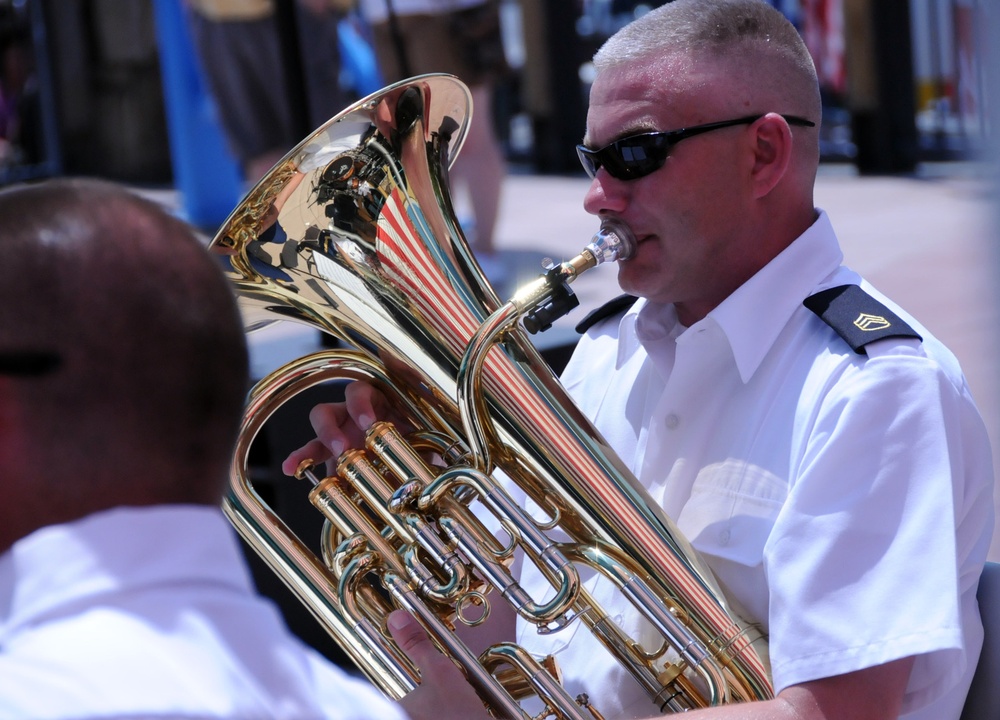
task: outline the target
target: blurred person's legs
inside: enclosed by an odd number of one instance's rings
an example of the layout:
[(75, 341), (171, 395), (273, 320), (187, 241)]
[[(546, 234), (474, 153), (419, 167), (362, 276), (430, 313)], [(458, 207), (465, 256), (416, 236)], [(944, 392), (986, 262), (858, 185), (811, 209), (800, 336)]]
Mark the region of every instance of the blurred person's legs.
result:
[(469, 86), (473, 96), (474, 110), (467, 137), (451, 171), (454, 192), (467, 194), (473, 223), (463, 222), (471, 246), (488, 277), (496, 283), (503, 283), (508, 272), (494, 250), (494, 233), (506, 169), (504, 156), (493, 126), (492, 96), (494, 83), (507, 69), (500, 32), (499, 18), (496, 3), (487, 2), (482, 5), (455, 12), (433, 15), (421, 14), (395, 17), (398, 36), (393, 32), (391, 22), (375, 23), (372, 29), (379, 65), (387, 83), (426, 73), (443, 72), (455, 75)]
[[(348, 99), (340, 86), (340, 63), (337, 28), (343, 13), (327, 3), (300, 2), (294, 6), (294, 27), (285, 28), (280, 21), (290, 15), (278, 16), (274, 6), (265, 14), (250, 18), (217, 16), (197, 11), (200, 3), (194, 3), (190, 15), (192, 35), (210, 91), (215, 100), (226, 137), (242, 169), (245, 181), (250, 185), (263, 177), (307, 132), (320, 125), (345, 107)], [(293, 103), (303, 103), (306, 107), (293, 109)]]
[(339, 44), (339, 23), (344, 17), (343, 12), (336, 9), (328, 2), (305, 2), (299, 1), (296, 8), (298, 38), (303, 75), (302, 82), (305, 90), (307, 105), (307, 120), (310, 130), (317, 128), (349, 105), (352, 99), (340, 84), (341, 62)]
[(212, 19), (192, 10), (190, 17), (192, 39), (198, 53), (206, 82), (215, 101), (225, 135), (232, 151), (240, 165), (247, 183), (252, 184), (261, 178), (291, 147), (294, 137), (285, 84), (282, 55), (273, 15), (251, 20), (232, 20)]
[(495, 254), (494, 231), (500, 203), (501, 190), (506, 173), (505, 160), (493, 126), (492, 107), (492, 86), (480, 85), (471, 89), (473, 98), (474, 112), (463, 148), (452, 169), (452, 174), (467, 190), (476, 224), (469, 240), (477, 254)]

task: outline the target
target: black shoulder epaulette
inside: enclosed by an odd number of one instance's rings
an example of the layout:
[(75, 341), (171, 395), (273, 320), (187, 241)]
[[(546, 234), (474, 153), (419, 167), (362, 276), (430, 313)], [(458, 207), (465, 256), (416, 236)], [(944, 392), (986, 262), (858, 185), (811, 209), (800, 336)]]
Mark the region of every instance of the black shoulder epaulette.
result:
[(921, 336), (883, 304), (868, 294), (857, 285), (844, 285), (825, 290), (806, 298), (802, 304), (816, 314), (836, 331), (856, 353), (863, 354), (868, 343), (888, 337), (908, 337), (922, 340)]
[(611, 300), (600, 306), (586, 315), (575, 327), (577, 333), (583, 334), (592, 326), (605, 319), (622, 313), (632, 306), (636, 302), (638, 298), (627, 294), (623, 294)]

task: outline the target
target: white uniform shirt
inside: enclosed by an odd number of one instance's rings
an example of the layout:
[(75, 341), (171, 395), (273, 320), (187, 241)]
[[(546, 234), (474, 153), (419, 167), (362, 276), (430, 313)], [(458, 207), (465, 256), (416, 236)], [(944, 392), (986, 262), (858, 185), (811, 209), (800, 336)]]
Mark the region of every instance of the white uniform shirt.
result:
[[(903, 706), (906, 719), (957, 720), (978, 657), (983, 635), (974, 593), (992, 533), (992, 464), (987, 436), (955, 358), (923, 328), (841, 265), (842, 254), (825, 213), (807, 232), (703, 320), (686, 329), (678, 324), (673, 307), (639, 301), (623, 317), (599, 323), (580, 341), (562, 380), (581, 408), (706, 560), (740, 612), (768, 632), (775, 689), (852, 671), (917, 654)], [(609, 720), (657, 714), (654, 706), (577, 622), (563, 632), (541, 637), (519, 620), (517, 641), (538, 655), (559, 654), (570, 693), (585, 692)], [(924, 339), (884, 339), (868, 345), (866, 355), (856, 353), (824, 322), (802, 305), (803, 299), (821, 289), (858, 282), (908, 322)], [(612, 616), (634, 637), (647, 638), (647, 630), (628, 606), (613, 608)], [(527, 568), (522, 581), (537, 598), (543, 596), (537, 575)], [(586, 584), (600, 599), (616, 594), (595, 577)]]
[(352, 679), (289, 633), (272, 603), (256, 595), (231, 527), (218, 509), (197, 505), (110, 510), (69, 524), (46, 527), (19, 541), (0, 558), (0, 717), (4, 720), (175, 718), (262, 720), (360, 719), (404, 720), (404, 713), (365, 681)]

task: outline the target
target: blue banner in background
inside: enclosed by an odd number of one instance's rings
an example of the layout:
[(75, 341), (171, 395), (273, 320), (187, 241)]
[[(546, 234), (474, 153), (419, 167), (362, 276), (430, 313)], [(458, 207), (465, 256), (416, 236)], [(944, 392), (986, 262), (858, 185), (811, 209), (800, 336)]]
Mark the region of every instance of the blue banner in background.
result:
[(243, 195), (241, 172), (235, 159), (229, 151), (217, 117), (214, 104), (202, 80), (180, 0), (154, 0), (161, 70), (175, 187), (181, 195), (180, 206), (185, 220), (211, 233), (225, 220)]

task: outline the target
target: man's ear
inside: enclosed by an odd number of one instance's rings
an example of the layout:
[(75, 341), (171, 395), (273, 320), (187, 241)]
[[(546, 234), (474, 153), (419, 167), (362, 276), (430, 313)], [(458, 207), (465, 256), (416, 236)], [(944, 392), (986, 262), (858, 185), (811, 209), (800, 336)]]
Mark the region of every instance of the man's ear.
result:
[(752, 127), (754, 162), (751, 174), (751, 181), (755, 198), (759, 199), (769, 194), (785, 175), (791, 161), (793, 140), (791, 130), (786, 120), (777, 113), (769, 113), (756, 121)]

